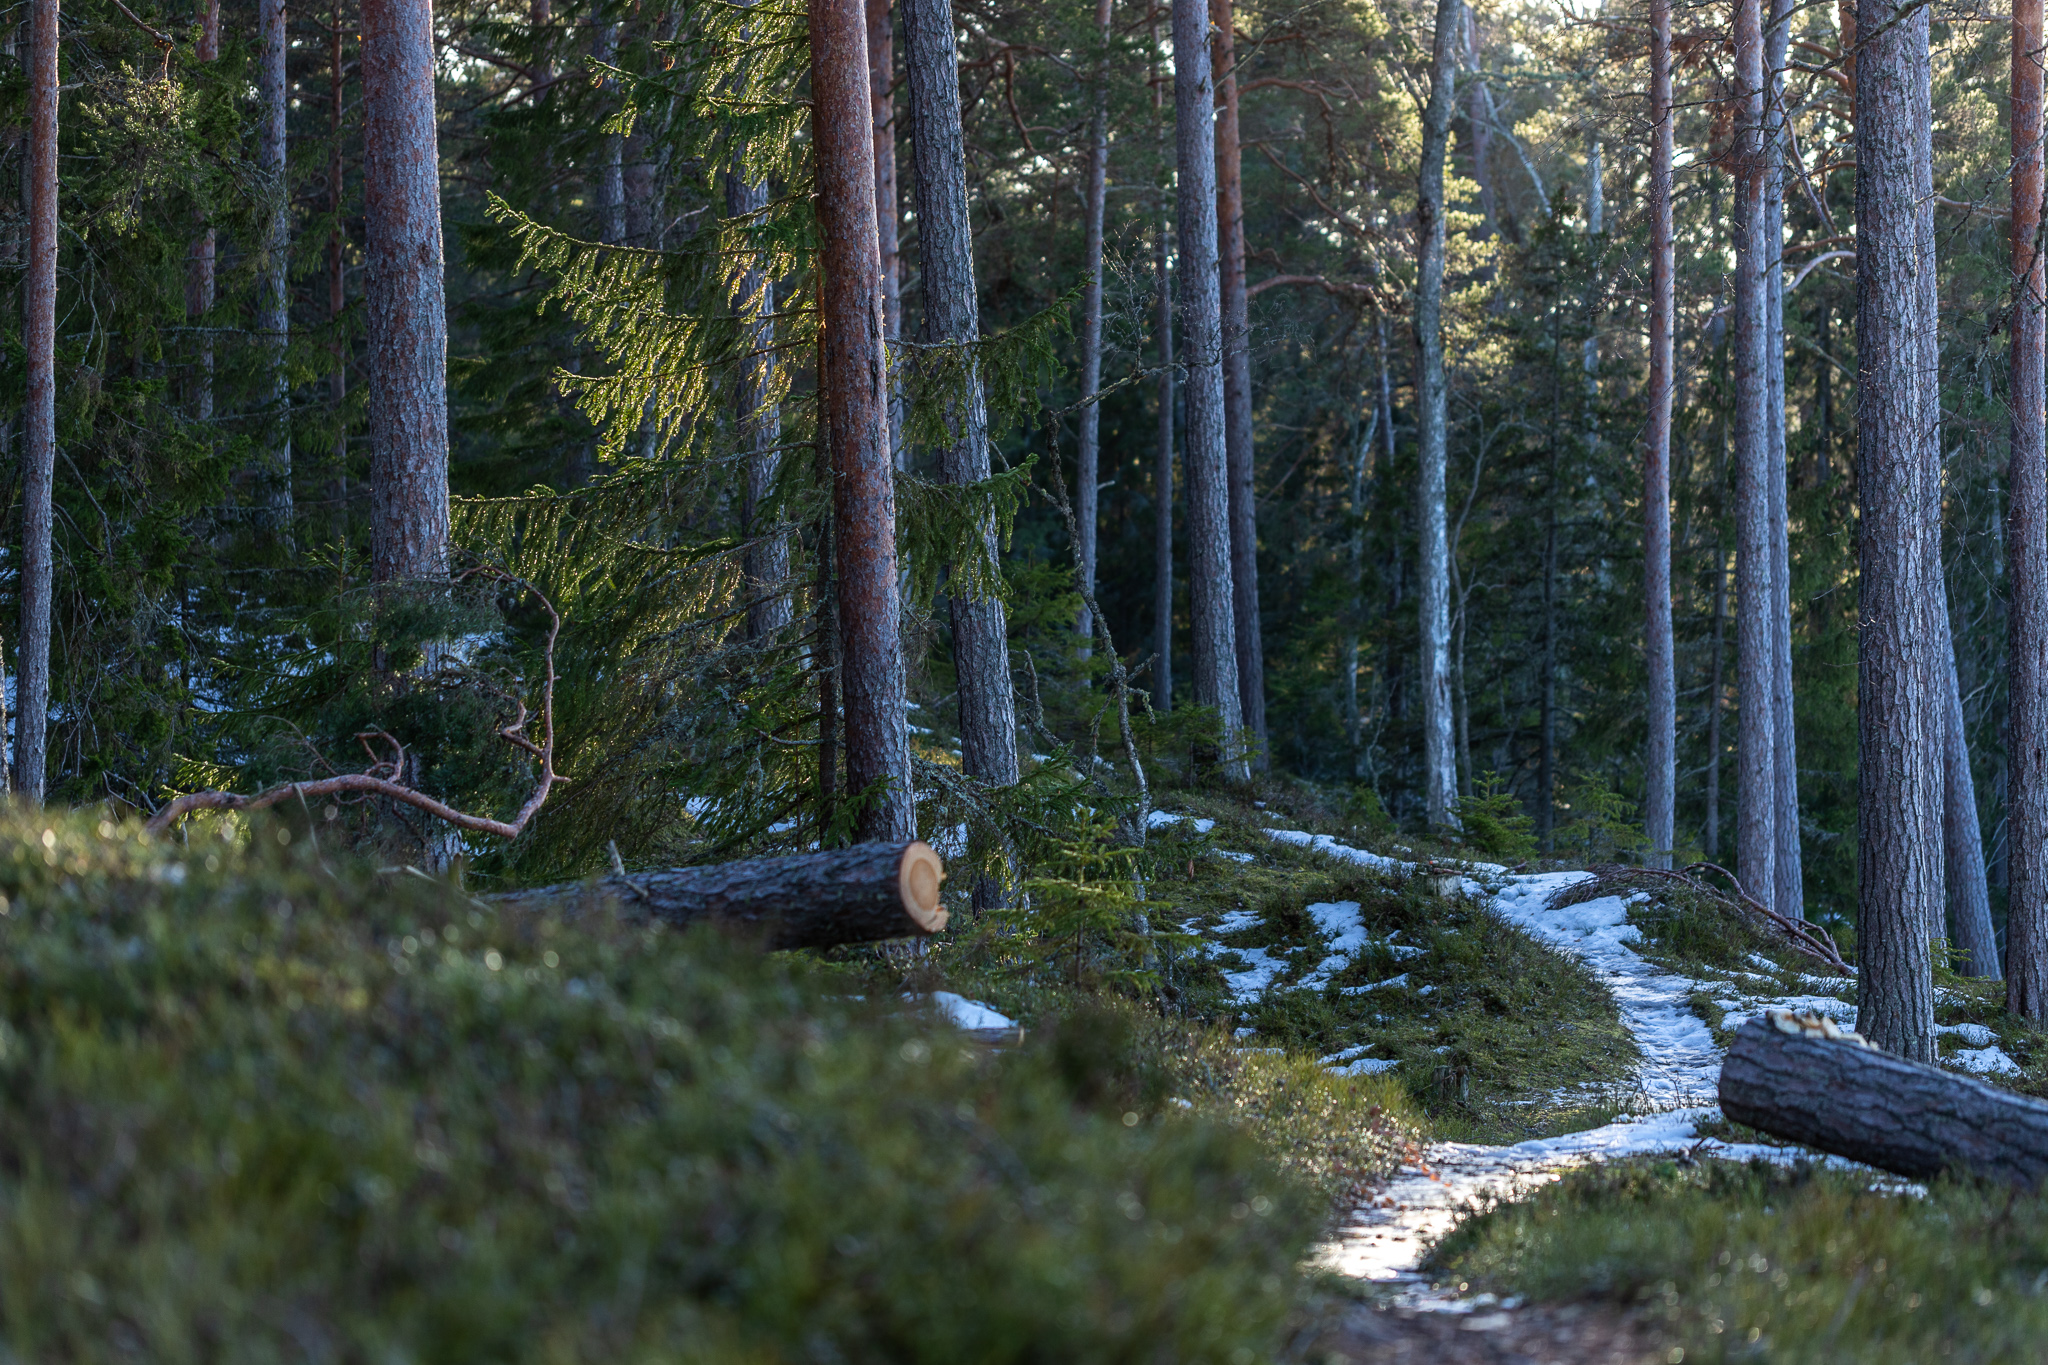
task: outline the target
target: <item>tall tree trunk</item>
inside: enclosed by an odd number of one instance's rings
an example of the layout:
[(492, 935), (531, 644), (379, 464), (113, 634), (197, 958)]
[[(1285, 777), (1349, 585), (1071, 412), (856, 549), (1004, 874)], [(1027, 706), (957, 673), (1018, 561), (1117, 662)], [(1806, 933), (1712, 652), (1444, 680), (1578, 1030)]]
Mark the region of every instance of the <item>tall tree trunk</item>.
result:
[[(924, 344), (972, 346), (980, 337), (960, 106), (955, 33), (951, 0), (901, 0), (918, 230)], [(1014, 695), (1008, 656), (1006, 612), (1000, 596), (973, 586), (955, 566), (949, 584), (963, 767), (970, 776), (1001, 787), (1018, 781)], [(968, 485), (991, 477), (987, 415), (979, 376), (971, 367), (964, 395), (947, 420), (953, 443), (941, 452), (941, 477), (950, 484)], [(992, 515), (981, 525), (982, 551), (990, 564), (998, 563), (999, 543)]]
[(259, 140), (259, 165), (269, 180), (269, 217), (262, 261), (257, 330), (262, 339), (269, 382), (263, 453), (258, 473), (259, 520), (274, 535), (288, 535), (292, 515), (290, 389), (286, 365), (289, 336), (290, 193), (287, 178), (286, 119), (289, 97), (286, 59), (288, 40), (285, 0), (259, 0), (259, 88), (262, 117)]
[(55, 389), (54, 354), (58, 245), (58, 176), (57, 172), (59, 0), (34, 0), (30, 14), (29, 67), (29, 134), (25, 173), (29, 222), (23, 337), (26, 354), (19, 634), (13, 789), (32, 805), (42, 802), (46, 782), (52, 600), (52, 490), (55, 450)]
[(863, 0), (810, 0), (808, 11), (819, 230), (823, 272), (820, 374), (834, 498), (840, 689), (843, 697), (846, 791), (850, 798), (867, 794), (856, 828), (861, 841), (901, 840), (915, 836), (914, 799), (906, 713), (906, 672), (901, 651), (893, 478), (888, 440), (883, 298), (876, 213), (871, 93)]
[[(1081, 402), (1077, 456), (1076, 521), (1081, 539), (1078, 549), (1085, 597), (1092, 597), (1096, 574), (1099, 509), (1099, 450), (1100, 408), (1095, 400), (1100, 386), (1103, 314), (1102, 262), (1109, 147), (1107, 88), (1109, 69), (1107, 51), (1112, 38), (1112, 0), (1096, 0), (1097, 37), (1104, 54), (1096, 63), (1084, 197), (1085, 276), (1081, 344)], [(1092, 654), (1093, 618), (1085, 604), (1076, 626), (1083, 658)]]
[[(625, 244), (627, 234), (624, 171), (624, 134), (607, 132), (600, 135), (599, 156), (599, 175), (596, 197), (598, 235), (601, 241), (614, 245)], [(591, 54), (595, 61), (606, 66), (617, 65), (620, 22), (599, 16), (595, 23)], [(608, 101), (599, 105), (605, 118), (614, 112)], [(599, 73), (599, 85), (610, 86), (611, 78)]]
[(1219, 96), (1215, 122), (1219, 280), (1223, 343), (1223, 394), (1229, 489), (1233, 617), (1240, 703), (1245, 730), (1255, 746), (1254, 762), (1262, 770), (1267, 766), (1264, 670), (1258, 584), (1255, 463), (1238, 94), (1234, 68), (1233, 0), (1210, 0), (1211, 62)]
[(1935, 605), (1941, 620), (1935, 643), (1941, 656), (1935, 663), (1943, 774), (1943, 829), (1947, 925), (1938, 916), (1929, 926), (1930, 938), (1947, 938), (1957, 958), (1952, 965), (1963, 975), (1995, 979), (2000, 975), (1995, 935), (1990, 912), (1985, 858), (1974, 790), (1953, 638), (1944, 592), (1938, 592)]
[(1671, 60), (1671, 0), (1651, 0), (1651, 107), (1652, 137), (1649, 197), (1652, 290), (1649, 327), (1649, 410), (1644, 449), (1644, 521), (1646, 620), (1646, 672), (1645, 833), (1650, 867), (1669, 868), (1675, 840), (1675, 768), (1676, 722), (1675, 661), (1671, 596), (1670, 447), (1673, 402), (1675, 314), (1672, 191), (1674, 120)]
[(1929, 75), (1927, 11), (1896, 14), (1889, 0), (1860, 0), (1861, 45), (1856, 86), (1858, 272), (1859, 666), (1859, 901), (1858, 905), (1859, 1031), (1879, 1046), (1916, 1060), (1933, 1061), (1933, 1003), (1928, 926), (1941, 901), (1940, 781), (1930, 594), (1942, 591), (1930, 507), (1937, 497), (1923, 449), (1933, 423), (1920, 336), (1935, 320), (1927, 315), (1919, 227), (1919, 166), (1931, 160), (1923, 114)]
[(1788, 47), (1791, 0), (1772, 0), (1765, 36), (1764, 245), (1766, 254), (1764, 363), (1768, 385), (1766, 423), (1769, 434), (1768, 477), (1772, 605), (1771, 685), (1773, 778), (1773, 908), (1790, 918), (1803, 919), (1803, 863), (1801, 849), (1791, 644), (1788, 467), (1786, 444), (1785, 345), (1782, 265), (1786, 143), (1781, 79)]
[(1738, 680), (1740, 699), (1738, 751), (1737, 871), (1751, 894), (1768, 906), (1775, 895), (1774, 611), (1777, 599), (1772, 579), (1770, 469), (1768, 276), (1774, 259), (1767, 239), (1771, 219), (1766, 209), (1765, 76), (1762, 0), (1738, 0), (1735, 23), (1735, 81), (1739, 102), (1731, 168), (1736, 186), (1736, 269), (1734, 323), (1734, 430), (1736, 465)]
[[(884, 295), (884, 335), (893, 361), (902, 336), (900, 224), (894, 96), (894, 34), (889, 0), (865, 0), (870, 88), (873, 111), (877, 225)], [(902, 444), (903, 394), (892, 375), (889, 396), (889, 440), (897, 469), (908, 470), (908, 453)]]
[[(1153, 706), (1163, 713), (1172, 708), (1174, 581), (1173, 539), (1175, 464), (1175, 402), (1173, 329), (1174, 301), (1169, 269), (1170, 187), (1162, 183), (1154, 241), (1155, 328), (1160, 366), (1156, 382), (1157, 436), (1155, 449), (1154, 568), (1154, 629)], [(1164, 153), (1165, 130), (1163, 85), (1155, 59), (1160, 46), (1157, 23), (1150, 30), (1150, 47), (1155, 56), (1151, 65), (1150, 84), (1155, 124), (1159, 131), (1162, 170), (1168, 163)]]
[[(189, 321), (202, 323), (215, 303), (217, 238), (215, 229), (209, 225), (194, 238), (189, 249), (186, 276), (186, 313)], [(197, 372), (193, 377), (192, 412), (201, 421), (211, 420), (214, 410), (214, 349), (211, 330), (202, 326), (197, 345)], [(206, 0), (201, 9), (201, 27), (192, 54), (197, 62), (213, 62), (218, 56), (220, 21), (220, 0)]]
[[(775, 287), (761, 258), (749, 256), (735, 273), (732, 292), (735, 314), (742, 318), (743, 352), (734, 380), (735, 422), (746, 463), (741, 532), (748, 543), (742, 566), (748, 600), (747, 633), (750, 640), (768, 641), (792, 621), (789, 578), (790, 560), (787, 538), (781, 534), (765, 534), (761, 512), (771, 499), (780, 469), (781, 421), (776, 395)], [(738, 218), (759, 213), (770, 200), (766, 182), (747, 184), (737, 163), (724, 179), (727, 217)]]
[(1242, 704), (1237, 672), (1223, 373), (1223, 352), (1215, 184), (1215, 92), (1207, 41), (1208, 11), (1204, 0), (1174, 0), (1173, 23), (1179, 270), (1185, 370), (1187, 516), (1194, 643), (1194, 701), (1217, 710), (1221, 720), (1226, 773), (1240, 781), (1249, 775), (1242, 751)]
[(1706, 722), (1708, 755), (1704, 835), (1703, 844), (1708, 861), (1718, 860), (1720, 839), (1720, 782), (1723, 754), (1721, 719), (1724, 706), (1724, 679), (1727, 582), (1729, 577), (1725, 547), (1717, 542), (1715, 549), (1715, 582), (1713, 604), (1712, 635), (1713, 648)]
[(1485, 232), (1491, 234), (1501, 232), (1490, 162), (1493, 108), (1480, 72), (1480, 48), (1476, 11), (1467, 9), (1465, 14), (1464, 67), (1474, 77), (1466, 96), (1466, 113), (1471, 146), (1473, 178), (1478, 188)]
[(2008, 624), (2007, 812), (2008, 902), (2006, 977), (2008, 1009), (2037, 1023), (2048, 1022), (2048, 410), (2048, 313), (2048, 269), (2044, 269), (2041, 236), (2043, 189), (2043, 0), (2014, 0), (2011, 61), (2012, 131), (2011, 248), (2014, 303), (2011, 320), (2010, 431), (2007, 522)]
[(446, 324), (435, 107), (435, 53), (431, 6), (423, 0), (363, 0), (361, 54), (364, 112), (369, 412), (372, 453), (372, 576), (376, 582), (441, 578), (447, 573), (449, 528)]
[(1447, 400), (1441, 313), (1446, 240), (1445, 159), (1455, 97), (1455, 53), (1462, 16), (1461, 0), (1436, 0), (1430, 95), (1423, 116), (1417, 211), (1418, 275), (1414, 322), (1419, 359), (1419, 419), (1420, 637), (1422, 650), (1423, 732), (1426, 814), (1431, 827), (1458, 826), (1451, 804), (1456, 781), (1449, 648), (1449, 557), (1446, 499)]
[(336, 0), (330, 32), (330, 143), (328, 161), (328, 209), (333, 223), (327, 246), (327, 290), (334, 363), (329, 379), (329, 397), (335, 423), (334, 486), (330, 523), (338, 540), (346, 531), (348, 429), (342, 411), (347, 392), (348, 345), (343, 320), (346, 308), (346, 235), (342, 212), (345, 187), (342, 148), (345, 102), (345, 70), (343, 62), (343, 6)]

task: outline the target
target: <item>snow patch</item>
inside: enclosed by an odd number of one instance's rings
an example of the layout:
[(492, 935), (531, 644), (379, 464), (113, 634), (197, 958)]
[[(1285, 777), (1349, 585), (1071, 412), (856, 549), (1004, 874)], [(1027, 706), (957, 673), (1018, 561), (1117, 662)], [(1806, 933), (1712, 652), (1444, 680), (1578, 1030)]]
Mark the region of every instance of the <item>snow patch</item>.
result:
[(2020, 1073), (2021, 1068), (1996, 1045), (1981, 1048), (1960, 1050), (1943, 1059), (1948, 1065), (1986, 1076), (2014, 1075)]

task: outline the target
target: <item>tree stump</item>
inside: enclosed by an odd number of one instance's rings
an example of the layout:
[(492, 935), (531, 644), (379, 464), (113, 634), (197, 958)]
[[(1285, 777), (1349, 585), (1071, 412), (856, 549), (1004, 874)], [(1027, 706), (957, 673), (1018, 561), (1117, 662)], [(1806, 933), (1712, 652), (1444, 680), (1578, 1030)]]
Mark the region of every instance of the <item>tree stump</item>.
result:
[(1741, 1028), (1724, 1062), (1719, 1083), (1720, 1106), (1728, 1118), (1763, 1131), (1904, 1176), (1923, 1180), (1952, 1169), (2013, 1186), (2034, 1187), (2048, 1174), (2048, 1104), (1881, 1051), (1856, 1036), (1828, 1028), (1826, 1037), (1818, 1019), (1772, 1010)]

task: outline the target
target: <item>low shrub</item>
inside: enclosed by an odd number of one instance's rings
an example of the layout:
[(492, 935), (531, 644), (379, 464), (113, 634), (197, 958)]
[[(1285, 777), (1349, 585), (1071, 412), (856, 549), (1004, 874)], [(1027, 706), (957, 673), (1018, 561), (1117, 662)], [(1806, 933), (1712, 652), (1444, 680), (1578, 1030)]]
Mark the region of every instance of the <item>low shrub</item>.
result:
[(566, 923), (478, 901), (424, 878), (325, 865), (301, 828), (212, 824), (181, 849), (111, 825), (9, 818), (0, 839), (0, 1337), (16, 1359), (212, 1361), (1250, 1361), (1270, 1358), (1298, 1293), (1297, 1266), (1327, 1209), (1311, 1182), (1286, 1175), (1233, 1123), (1169, 1104), (1154, 1117), (1074, 1102), (1091, 1064), (1052, 1047), (992, 1055), (881, 1004), (827, 998), (809, 965), (600, 916)]

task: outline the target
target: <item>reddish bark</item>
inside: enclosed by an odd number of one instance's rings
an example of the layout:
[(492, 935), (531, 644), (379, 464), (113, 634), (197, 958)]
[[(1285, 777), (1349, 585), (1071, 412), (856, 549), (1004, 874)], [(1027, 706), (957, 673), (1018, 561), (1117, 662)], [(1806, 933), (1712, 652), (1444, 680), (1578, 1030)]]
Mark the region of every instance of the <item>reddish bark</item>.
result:
[(361, 49), (364, 119), (369, 420), (372, 449), (372, 577), (377, 582), (446, 576), (450, 510), (447, 477), (446, 326), (435, 104), (435, 53), (430, 0), (363, 0)]
[(40, 803), (45, 791), (52, 592), (52, 487), (55, 451), (55, 392), (54, 351), (58, 248), (58, 177), (57, 173), (59, 0), (34, 0), (30, 10), (28, 154), (25, 169), (29, 224), (23, 336), (26, 358), (22, 484), (22, 544), (14, 790), (29, 803)]
[[(893, 97), (894, 73), (893, 27), (889, 0), (866, 0), (869, 75), (874, 125), (875, 191), (878, 240), (884, 295), (884, 334), (892, 356), (901, 339), (901, 273), (899, 201)], [(889, 436), (898, 469), (908, 469), (908, 454), (902, 445), (902, 394), (895, 384), (890, 385)]]
[(2044, 272), (2040, 237), (2043, 193), (2043, 0), (2014, 0), (2011, 56), (2012, 146), (2010, 249), (2014, 292), (2011, 332), (2009, 507), (2007, 524), (2008, 620), (2008, 931), (2006, 977), (2008, 1009), (2037, 1022), (2048, 1022), (2048, 414), (2044, 411), (2044, 356), (2048, 356), (2048, 272)]
[(1649, 413), (1644, 456), (1644, 517), (1648, 734), (1645, 758), (1645, 829), (1651, 866), (1668, 867), (1675, 837), (1675, 747), (1676, 713), (1674, 650), (1671, 599), (1671, 546), (1669, 470), (1674, 375), (1674, 249), (1671, 189), (1674, 147), (1671, 39), (1671, 0), (1651, 0), (1651, 103), (1652, 137), (1649, 197), (1652, 290), (1650, 310)]
[(857, 828), (862, 841), (901, 840), (914, 835), (914, 809), (901, 650), (892, 468), (888, 443), (883, 298), (876, 214), (872, 105), (864, 7), (860, 0), (808, 0), (817, 208), (820, 242), (822, 335), (819, 361), (822, 406), (833, 487), (840, 651), (838, 673), (843, 698), (846, 793), (866, 797)]
[(1215, 122), (1219, 280), (1223, 341), (1223, 393), (1228, 474), (1233, 615), (1240, 700), (1245, 729), (1259, 746), (1257, 761), (1263, 769), (1266, 734), (1264, 674), (1258, 588), (1255, 470), (1238, 90), (1234, 69), (1233, 0), (1210, 0), (1211, 63), (1219, 95)]

